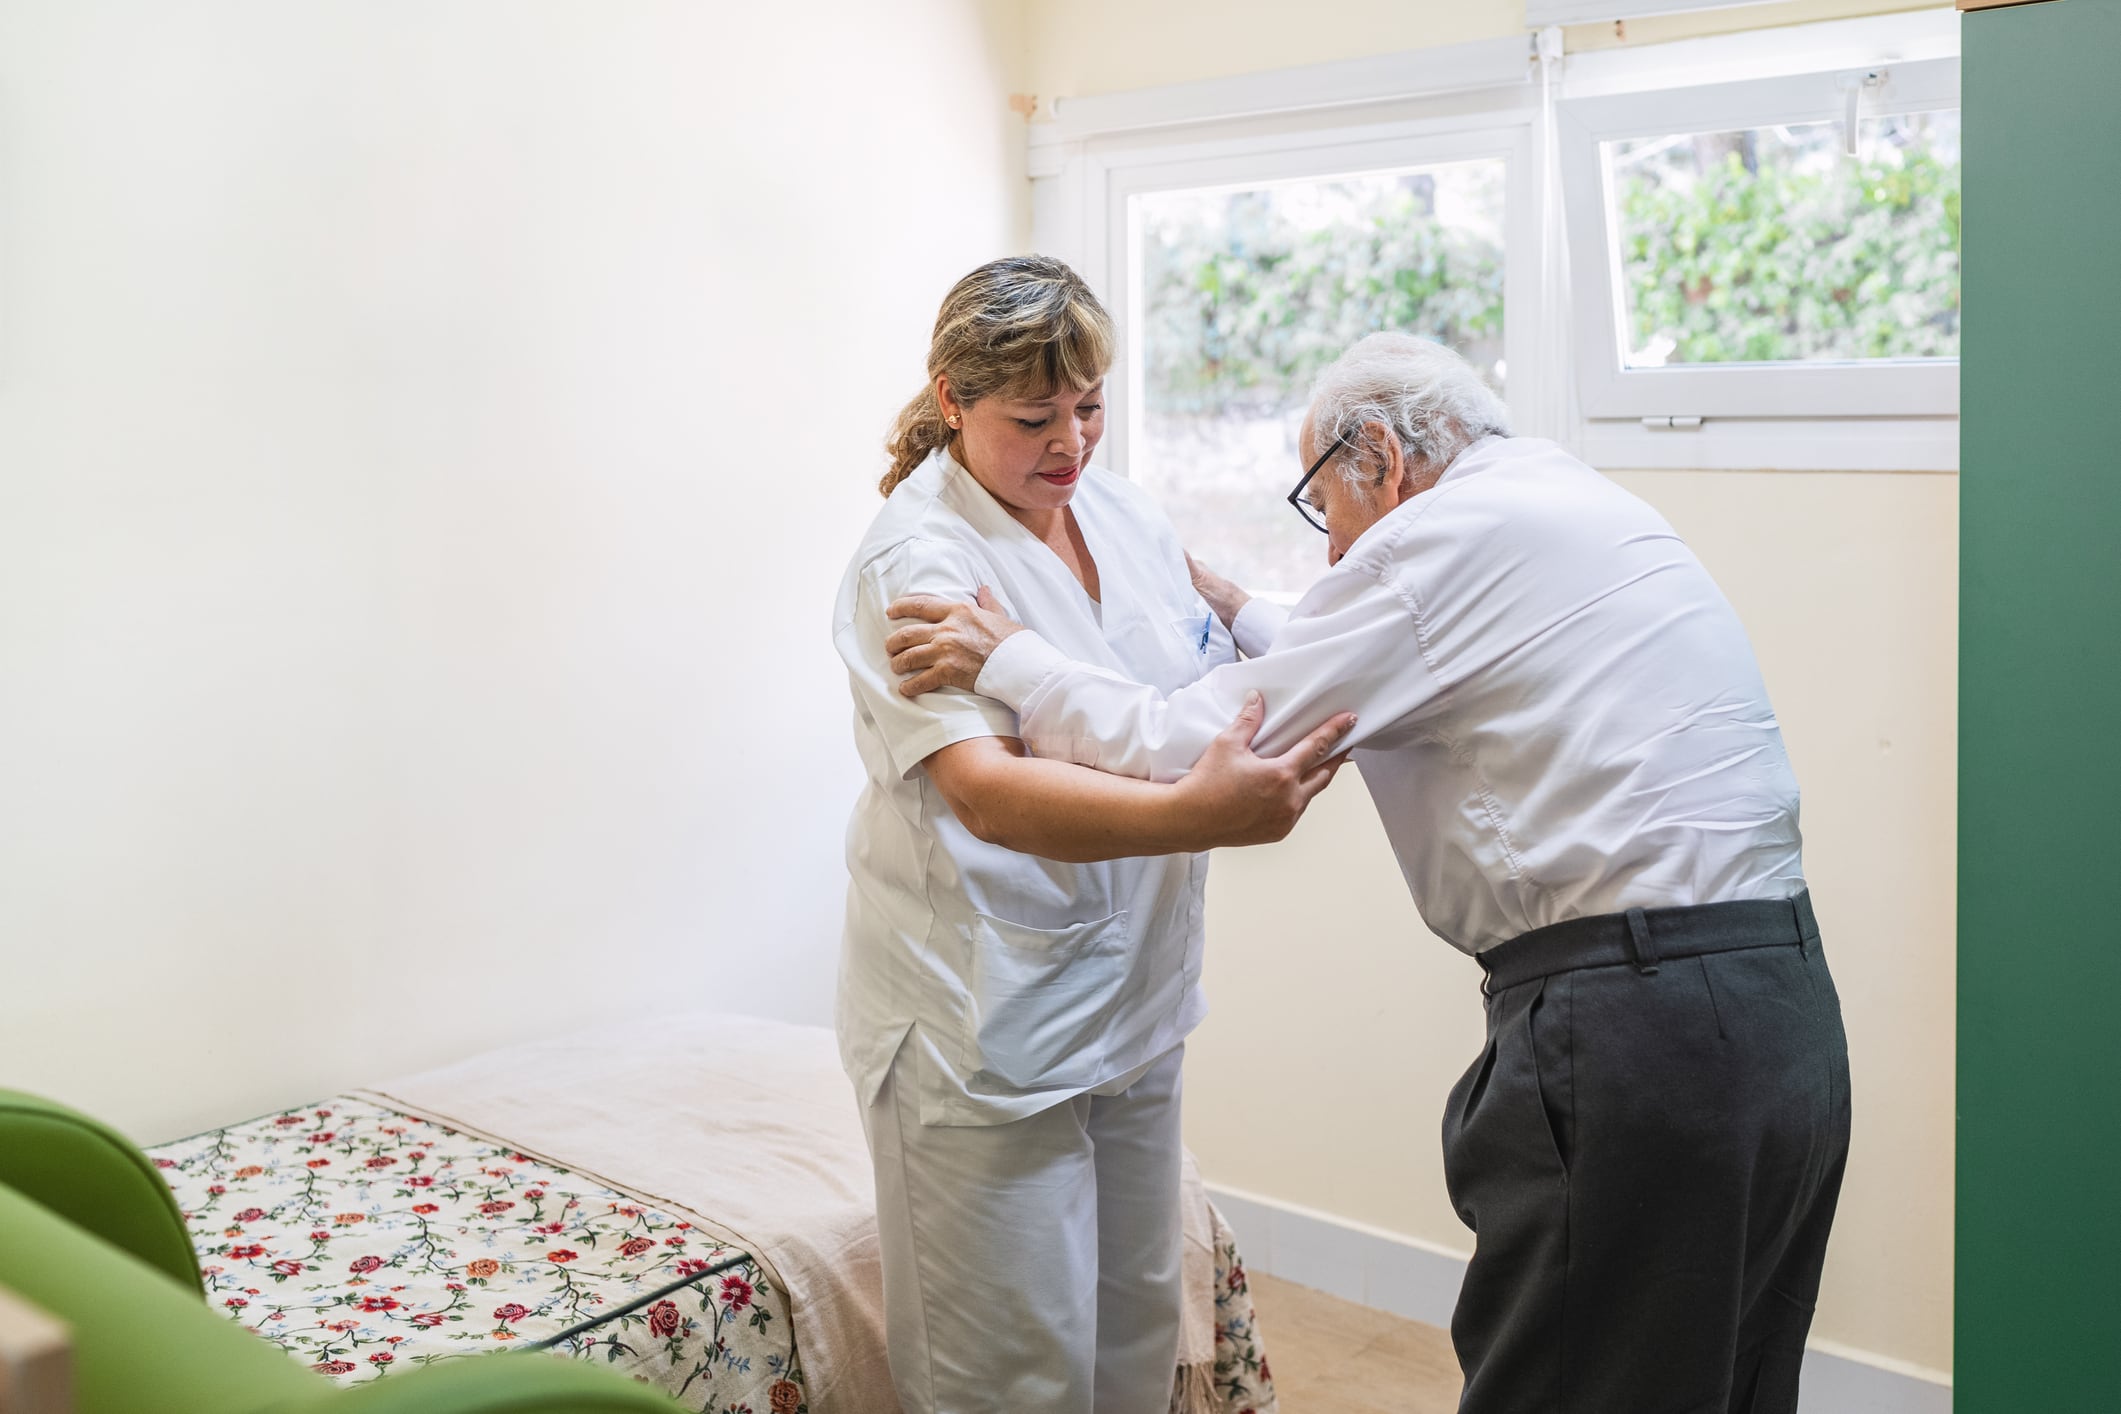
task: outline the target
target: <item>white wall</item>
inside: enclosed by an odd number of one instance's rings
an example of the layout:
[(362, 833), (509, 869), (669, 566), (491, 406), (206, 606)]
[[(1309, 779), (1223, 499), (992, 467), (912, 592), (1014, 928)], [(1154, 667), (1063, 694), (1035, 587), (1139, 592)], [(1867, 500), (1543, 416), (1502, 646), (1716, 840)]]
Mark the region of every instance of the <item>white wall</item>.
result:
[[(1027, 0), (1031, 28), (1025, 79), (1039, 98), (1079, 97), (1526, 33), (1522, 0), (1332, 0), (1299, 8), (1277, 0), (1035, 0)], [(1763, 0), (1757, 3), (1637, 20), (1618, 27), (1608, 24), (1568, 26), (1565, 40), (1570, 53), (1891, 11), (1940, 7), (1946, 0)]]
[[(1866, 1356), (1933, 1372), (1951, 1368), (1957, 479), (1947, 475), (1613, 471), (1619, 481), (1660, 509), (1696, 549), (1745, 619), (1779, 712), (1804, 796), (1806, 861), (1849, 1024), (1856, 1114), (1854, 1147), (1814, 1337)], [(1208, 980), (1212, 1012), (1188, 1049), (1188, 1137), (1210, 1182), (1461, 1253), (1472, 1245), (1443, 1192), (1439, 1128), (1444, 1096), (1481, 1044), (1478, 969), (1427, 933), (1413, 909), (1360, 784), (1348, 776), (1281, 846), (1223, 853), (1210, 876)], [(1176, 0), (1147, 10), (1118, 0), (1032, 0), (1029, 79), (1043, 100), (1207, 78), (1523, 32), (1518, 0), (1326, 0), (1296, 24), (1275, 0)], [(1799, 0), (1629, 24), (1635, 43), (1909, 7), (1905, 0)], [(1569, 30), (1572, 51), (1615, 43), (1610, 25)]]
[(980, 0), (821, 0), (773, 7), (686, 3), (0, 1), (0, 1081), (75, 1101), (152, 1141), (562, 1026), (705, 1003), (823, 1021), (838, 938), (841, 827), (858, 778), (827, 620), (838, 570), (874, 507), (883, 427), (919, 382), (928, 326), (950, 280), (1022, 239), (1021, 125), (1004, 107), (1023, 42), (1017, 6)]

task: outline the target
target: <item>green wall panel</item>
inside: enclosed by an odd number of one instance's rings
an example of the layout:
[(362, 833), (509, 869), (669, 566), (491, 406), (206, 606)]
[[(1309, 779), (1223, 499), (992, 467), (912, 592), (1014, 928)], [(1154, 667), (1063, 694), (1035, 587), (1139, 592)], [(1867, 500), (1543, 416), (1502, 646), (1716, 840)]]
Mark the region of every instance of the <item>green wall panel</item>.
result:
[(1958, 1167), (1955, 1393), (1956, 1414), (2108, 1414), (2121, 1409), (2121, 828), (2121, 355), (2121, 0), (2053, 0), (1964, 18), (1964, 308), (1960, 709)]

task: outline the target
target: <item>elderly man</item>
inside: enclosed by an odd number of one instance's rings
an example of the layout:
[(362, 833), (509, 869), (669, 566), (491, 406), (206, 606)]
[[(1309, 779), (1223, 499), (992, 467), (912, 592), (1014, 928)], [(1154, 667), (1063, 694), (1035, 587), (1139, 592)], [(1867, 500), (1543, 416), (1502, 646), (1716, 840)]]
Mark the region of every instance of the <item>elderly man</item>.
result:
[(1451, 1328), (1466, 1381), (1461, 1414), (1767, 1414), (1795, 1410), (1799, 1368), (1848, 1147), (1849, 1095), (1845, 1034), (1801, 869), (1797, 789), (1766, 691), (1738, 618), (1696, 558), (1656, 512), (1550, 442), (1509, 436), (1506, 409), (1463, 360), (1430, 341), (1379, 333), (1353, 347), (1321, 377), (1300, 441), (1306, 470), (1289, 499), (1327, 538), (1328, 573), (1288, 612), (1199, 570), (1198, 585), (1248, 656), (1169, 696), (1067, 657), (993, 610), (922, 597), (892, 606), (893, 618), (918, 619), (887, 642), (908, 694), (964, 686), (1011, 706), (1034, 753), (1163, 781), (1181, 776), (1256, 689), (1270, 710), (1260, 750), (1281, 750), (1331, 712), (1357, 713), (1350, 744), (1427, 925), (1483, 965), (1488, 1044), (1451, 1093), (1442, 1127), (1446, 1179), (1456, 1209), (1478, 1238)]

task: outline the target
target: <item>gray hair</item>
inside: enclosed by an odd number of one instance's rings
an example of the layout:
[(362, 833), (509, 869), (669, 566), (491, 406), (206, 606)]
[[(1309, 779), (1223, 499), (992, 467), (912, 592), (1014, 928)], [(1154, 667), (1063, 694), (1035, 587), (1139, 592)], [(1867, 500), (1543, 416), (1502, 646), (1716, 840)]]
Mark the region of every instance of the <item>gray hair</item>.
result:
[[(1410, 465), (1441, 470), (1474, 442), (1486, 435), (1509, 435), (1509, 414), (1503, 402), (1464, 358), (1433, 340), (1395, 332), (1378, 332), (1357, 341), (1320, 375), (1312, 392), (1311, 413), (1318, 453), (1344, 438), (1352, 445), (1360, 445), (1360, 432), (1367, 423), (1381, 423), (1390, 429)], [(1342, 465), (1342, 474), (1352, 481), (1363, 477), (1359, 464), (1352, 458)]]

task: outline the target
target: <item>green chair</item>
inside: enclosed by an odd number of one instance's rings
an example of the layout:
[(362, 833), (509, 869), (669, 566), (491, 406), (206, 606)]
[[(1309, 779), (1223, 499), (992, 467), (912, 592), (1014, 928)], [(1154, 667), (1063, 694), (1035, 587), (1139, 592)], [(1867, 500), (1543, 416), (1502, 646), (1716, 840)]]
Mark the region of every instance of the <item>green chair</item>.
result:
[(75, 1414), (442, 1414), (667, 1414), (679, 1407), (659, 1393), (613, 1372), (539, 1353), (502, 1353), (439, 1363), (348, 1389), (335, 1386), (206, 1306), (196, 1259), (174, 1197), (148, 1159), (113, 1130), (61, 1105), (18, 1092), (0, 1090), (0, 1285), (70, 1327)]

